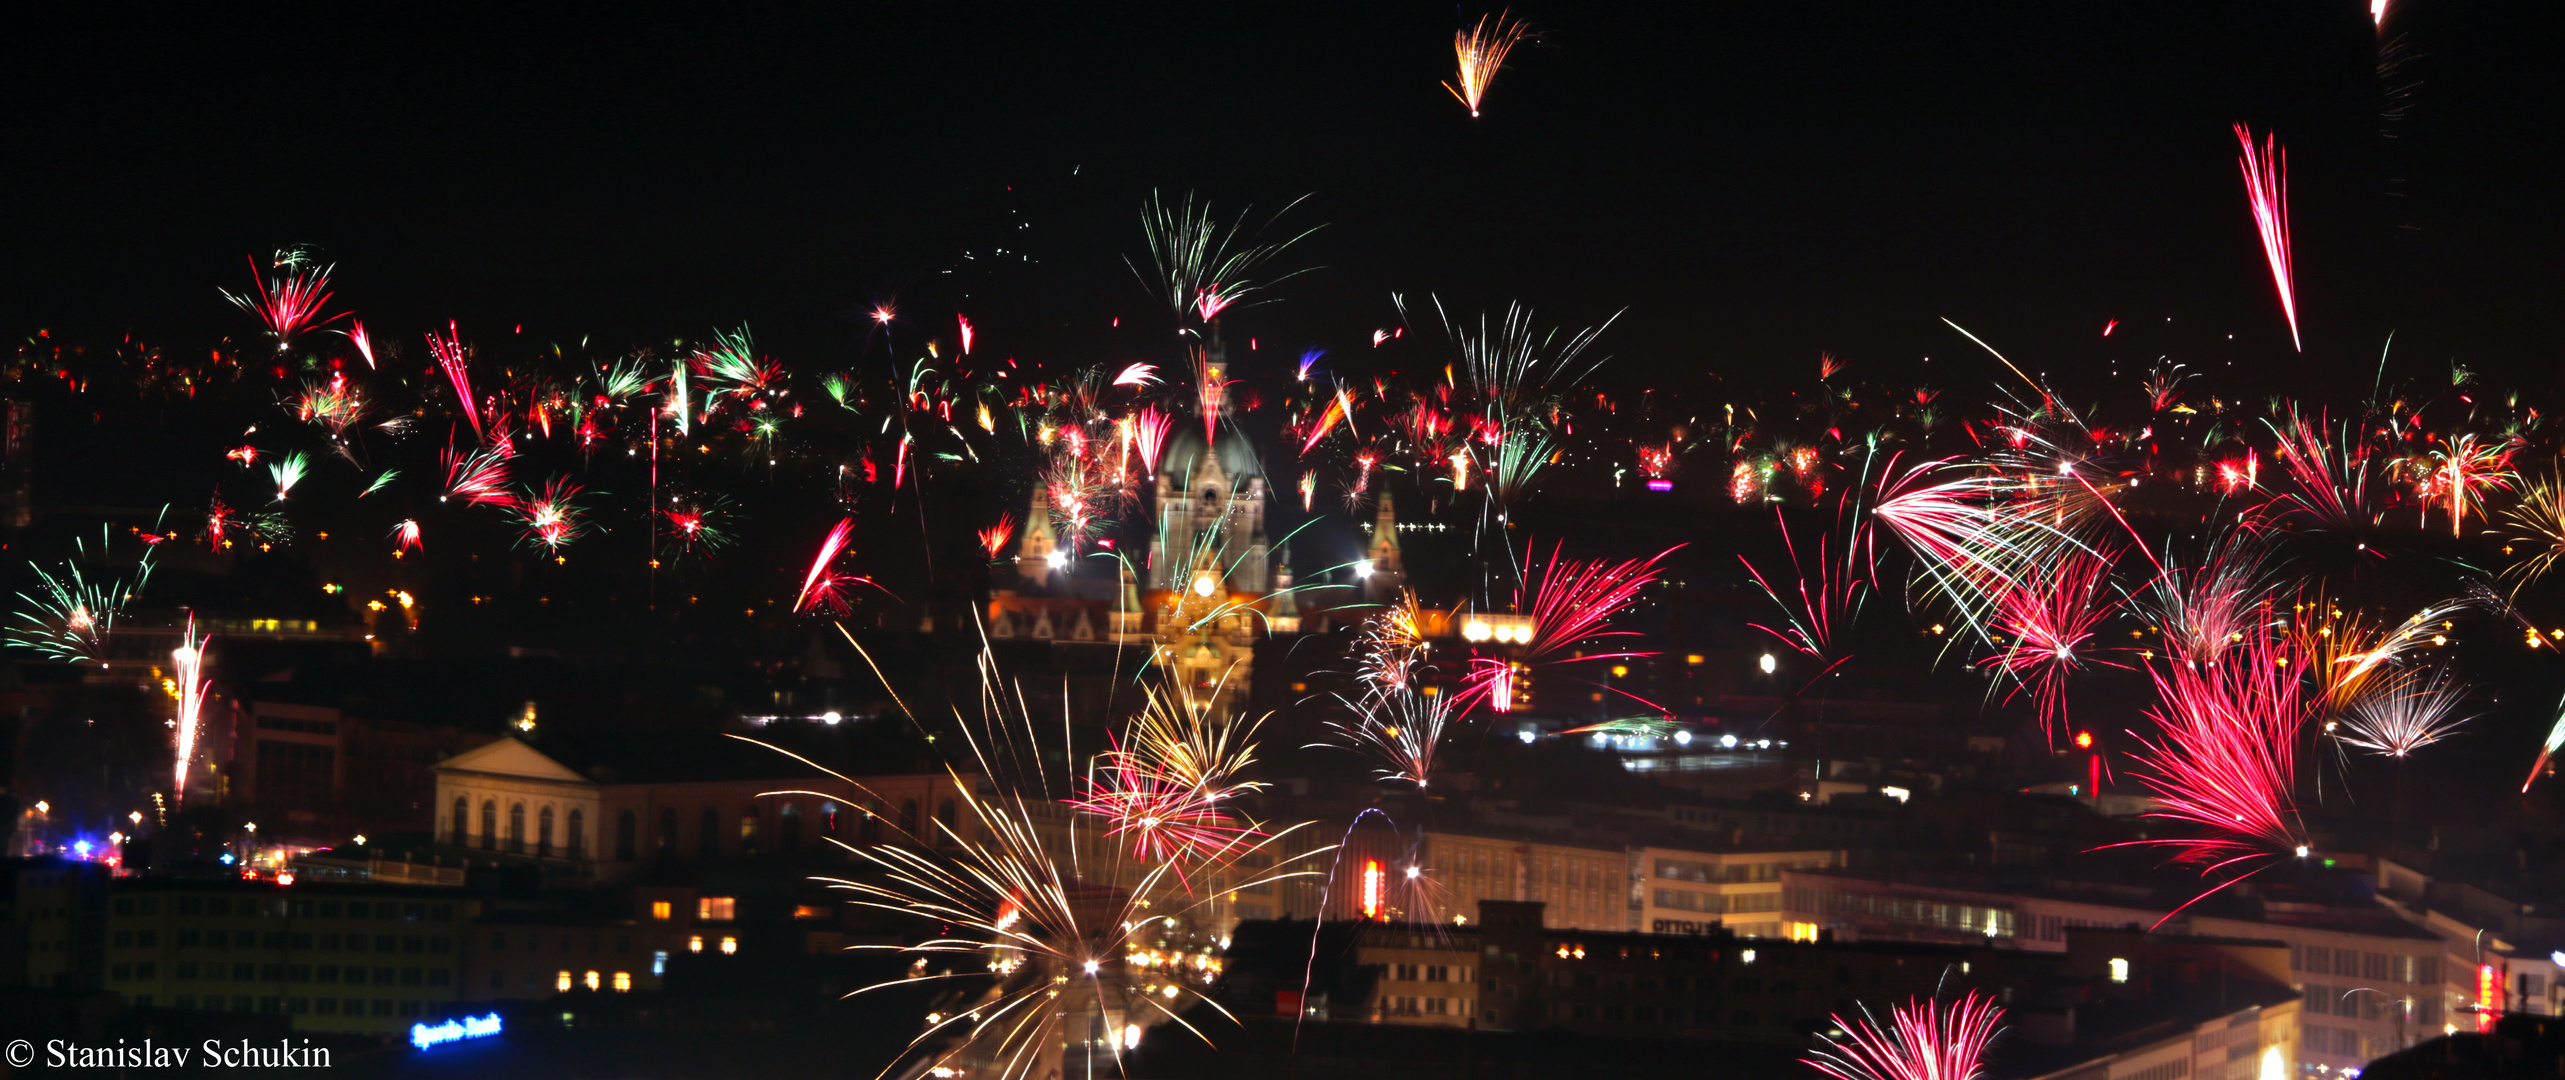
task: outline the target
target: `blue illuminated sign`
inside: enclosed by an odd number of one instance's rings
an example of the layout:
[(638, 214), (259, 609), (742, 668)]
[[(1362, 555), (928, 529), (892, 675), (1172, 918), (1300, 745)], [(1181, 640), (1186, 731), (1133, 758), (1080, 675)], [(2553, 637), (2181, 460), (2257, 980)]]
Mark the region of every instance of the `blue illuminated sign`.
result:
[(410, 1030), (410, 1042), (422, 1051), (444, 1043), (489, 1037), (500, 1034), (503, 1023), (499, 1014), (493, 1012), (481, 1017), (467, 1017), (432, 1026), (422, 1023), (414, 1024)]

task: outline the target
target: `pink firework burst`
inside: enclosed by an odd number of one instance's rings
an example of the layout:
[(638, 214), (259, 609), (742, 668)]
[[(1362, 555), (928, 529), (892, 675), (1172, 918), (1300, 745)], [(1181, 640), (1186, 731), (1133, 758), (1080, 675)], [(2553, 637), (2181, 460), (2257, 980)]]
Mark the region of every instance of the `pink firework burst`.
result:
[(2053, 735), (2066, 716), (2065, 683), (2089, 661), (2116, 667), (2126, 666), (2096, 657), (2095, 629), (2117, 604), (2106, 593), (2113, 560), (2107, 555), (2079, 547), (2051, 565), (2038, 567), (2000, 594), (1991, 625), (2003, 640), (1997, 652), (1981, 663), (2015, 681), (2017, 689), (2031, 692), (2045, 734)]
[(823, 540), (807, 574), (792, 610), (797, 613), (806, 609), (823, 610), (838, 616), (851, 612), (850, 587), (859, 584), (873, 584), (870, 579), (837, 571), (834, 564), (848, 550), (854, 523), (849, 516), (836, 524)]
[(585, 512), (575, 501), (582, 489), (564, 477), (556, 477), (547, 481), (541, 489), (529, 490), (516, 508), (526, 532), (525, 540), (556, 553), (586, 532)]
[(1891, 1008), (1886, 1026), (1865, 1011), (1858, 1020), (1839, 1015), (1830, 1017), (1844, 1035), (1826, 1037), (1824, 1047), (1802, 1061), (1836, 1080), (1975, 1080), (1983, 1074), (1982, 1057), (1999, 1030), (2003, 1011), (1995, 1002), (1972, 991), (1948, 1005), (1932, 999), (1918, 999)]
[(990, 559), (994, 560), (1012, 538), (1016, 524), (1012, 515), (1002, 514), (994, 524), (978, 531), (977, 535), (981, 545)]
[[(2139, 736), (2140, 779), (2156, 794), (2159, 807), (2146, 815), (2193, 825), (2194, 835), (2128, 842), (2170, 849), (2169, 862), (2199, 866), (2204, 877), (2241, 862), (2282, 857), (2302, 843), (2293, 798), (2298, 737), (2310, 718), (2313, 704), (2304, 691), (2307, 656), (2293, 635), (2265, 630), (2248, 635), (2205, 663), (2173, 656), (2149, 669), (2160, 703), (2150, 714), (2159, 727), (2154, 737)], [(2261, 869), (2257, 867), (2215, 885), (2204, 895)]]
[(1144, 475), (1154, 475), (1166, 445), (1166, 438), (1174, 420), (1173, 415), (1163, 412), (1152, 406), (1145, 406), (1135, 414), (1132, 428), (1135, 447)]
[(398, 551), (415, 551), (420, 549), (422, 545), (421, 527), (415, 519), (405, 519), (395, 525), (391, 533)]
[(1258, 831), (1229, 817), (1219, 806), (1219, 790), (1187, 782), (1149, 764), (1135, 751), (1118, 747), (1107, 752), (1100, 778), (1082, 779), (1079, 795), (1063, 802), (1072, 809), (1097, 816), (1109, 823), (1106, 835), (1120, 839), (1134, 858), (1148, 863), (1177, 865), (1218, 856), (1253, 840)]
[(320, 308), (329, 299), (328, 282), (332, 266), (313, 266), (297, 252), (280, 252), (274, 263), (274, 274), (261, 274), (253, 258), (249, 260), (253, 273), (253, 291), (243, 295), (223, 290), (223, 295), (237, 306), (257, 317), (276, 341), (279, 352), (287, 350), (299, 333), (334, 320), (339, 316), (321, 319)]
[(2239, 122), (2233, 129), (2241, 148), (2240, 166), (2250, 206), (2283, 311), (2291, 329), (2294, 348), (2303, 351), (2295, 310), (2294, 280), (2286, 194), (2285, 151), (2273, 135), (2267, 135), (2258, 150), (2249, 128)]
[(466, 451), (450, 445), (442, 452), (442, 460), (447, 479), (444, 499), (461, 498), (473, 504), (486, 504), (504, 507), (516, 507), (519, 498), (509, 487), (510, 480), (507, 455), (494, 449)]
[[(1624, 634), (1603, 629), (1604, 625), (1629, 607), (1644, 588), (1658, 579), (1662, 561), (1681, 545), (1645, 559), (1619, 560), (1577, 560), (1560, 558), (1556, 546), (1549, 560), (1537, 569), (1538, 584), (1517, 589), (1516, 610), (1532, 616), (1531, 642), (1521, 650), (1528, 663), (1551, 661), (1568, 648)], [(1462, 708), (1493, 697), (1512, 676), (1514, 660), (1509, 657), (1474, 657), (1457, 697)], [(1585, 662), (1653, 655), (1639, 652), (1601, 652), (1577, 658)]]
[(459, 341), (459, 327), (450, 319), (448, 335), (441, 337), (432, 333), (426, 335), (430, 350), (455, 390), (462, 409), (479, 437), (484, 432), (477, 400), (470, 384), (468, 368), (469, 352)]

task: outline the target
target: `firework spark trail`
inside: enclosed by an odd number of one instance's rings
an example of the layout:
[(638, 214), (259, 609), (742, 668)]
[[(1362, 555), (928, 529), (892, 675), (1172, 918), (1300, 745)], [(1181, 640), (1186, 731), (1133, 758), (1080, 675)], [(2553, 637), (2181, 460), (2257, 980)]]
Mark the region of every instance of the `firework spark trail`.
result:
[(2451, 518), (2451, 537), (2461, 537), (2463, 521), (2471, 510), (2483, 517), (2485, 492), (2513, 490), (2519, 478), (2511, 469), (2513, 447), (2508, 441), (2497, 443), (2480, 442), (2476, 434), (2466, 433), (2447, 438), (2425, 454), (2404, 459), (2400, 463), (2414, 478), (2418, 497), (2446, 499)]
[(2310, 718), (2313, 704), (2304, 693), (2305, 655), (2294, 636), (2268, 631), (2249, 634), (2212, 662), (2201, 663), (2170, 657), (2149, 669), (2160, 703), (2149, 714), (2160, 727), (2155, 737), (2137, 736), (2141, 780), (2157, 795), (2158, 807), (2145, 816), (2189, 823), (2199, 829), (2197, 835), (2128, 842), (2171, 849), (2170, 862), (2201, 866), (2204, 876), (2237, 862), (2286, 854), (2301, 843), (2292, 796), (2296, 779), (2298, 737)]
[(332, 265), (313, 266), (299, 251), (280, 251), (273, 263), (277, 274), (262, 274), (253, 258), (249, 260), (253, 274), (253, 291), (242, 295), (219, 289), (227, 300), (258, 318), (277, 343), (278, 352), (286, 351), (299, 333), (340, 317), (319, 318), (320, 307), (329, 299), (328, 283)]
[(2435, 669), (2423, 674), (2409, 673), (2385, 681), (2356, 698), (2340, 712), (2335, 738), (2346, 745), (2371, 750), (2383, 756), (2401, 758), (2444, 738), (2469, 717), (2456, 714), (2467, 689), (2441, 670)]
[(432, 333), (426, 335), (431, 353), (451, 383), (462, 409), (478, 437), (484, 435), (478, 400), (471, 387), (468, 368), (469, 352), (459, 339), (459, 326), (450, 320), (448, 334), (442, 338)]
[(2369, 473), (2366, 456), (2354, 448), (2359, 444), (2346, 432), (2340, 440), (2341, 449), (2329, 444), (2319, 423), (2311, 423), (2292, 408), (2285, 424), (2265, 422), (2280, 441), (2279, 459), (2294, 489), (2278, 498), (2317, 527), (2344, 533), (2357, 533), (2375, 524), (2368, 485)]
[(1813, 563), (1803, 561), (1798, 546), (1777, 506), (1774, 513), (1789, 559), (1797, 604), (1786, 601), (1765, 575), (1740, 553), (1738, 557), (1760, 588), (1782, 612), (1788, 626), (1781, 628), (1749, 623), (1797, 651), (1819, 660), (1835, 661), (1835, 639), (1839, 623), (1847, 627), (1856, 618), (1871, 587), (1870, 579), (1861, 572), (1857, 542), (1847, 542), (1839, 560), (1830, 554), (1831, 537), (1820, 535)]
[(2006, 640), (1998, 651), (1981, 663), (2031, 692), (2044, 734), (2054, 735), (2066, 718), (2065, 683), (2089, 661), (2123, 667), (2092, 655), (2096, 629), (2118, 604), (2105, 595), (2114, 561), (2108, 556), (2079, 548), (2057, 562), (2038, 566), (2000, 595), (1991, 624)]
[[(27, 649), (49, 658), (76, 664), (97, 659), (125, 604), (141, 594), (150, 583), (158, 547), (148, 537), (129, 579), (123, 576), (92, 582), (80, 567), (92, 554), (84, 538), (75, 541), (74, 556), (57, 575), (30, 561), (29, 566), (43, 586), (36, 595), (19, 592), (23, 605), (16, 613), (17, 623), (0, 636), (0, 644)], [(111, 535), (103, 525), (96, 557), (106, 557), (112, 551)]]
[(307, 472), (308, 460), (299, 450), (269, 464), (269, 470), (276, 489), (275, 502), (285, 502), (291, 490)]
[(1354, 749), (1375, 754), (1387, 763), (1378, 776), (1412, 783), (1421, 789), (1427, 787), (1438, 747), (1458, 703), (1457, 696), (1428, 696), (1409, 685), (1365, 694), (1355, 699), (1337, 698), (1349, 715), (1328, 721), (1329, 727), (1341, 735)]
[(2231, 644), (2268, 623), (2267, 609), (2272, 594), (2271, 576), (2262, 548), (2243, 532), (2227, 532), (2210, 541), (2197, 566), (2166, 568), (2153, 582), (2154, 599), (2150, 605), (2157, 617), (2167, 649), (2194, 664), (2214, 662)]
[(1960, 622), (1990, 647), (1995, 647), (1990, 622), (2011, 582), (2022, 579), (2031, 568), (2049, 564), (2068, 551), (2084, 548), (2071, 535), (2072, 522), (2062, 526), (2056, 522), (2062, 507), (2044, 500), (2021, 500), (2021, 481), (2000, 474), (1972, 473), (1933, 483), (1940, 474), (1956, 468), (1947, 460), (1922, 463), (1884, 485), (1870, 513), (1917, 556), (1917, 574), (1950, 603)]
[(202, 708), (211, 683), (203, 677), (205, 642), (197, 637), (192, 613), (190, 612), (180, 647), (173, 651), (174, 673), (178, 704), (175, 719), (175, 754), (172, 801), (174, 807), (183, 805), (186, 783), (201, 726)]
[(823, 540), (798, 594), (792, 611), (797, 613), (806, 609), (821, 610), (840, 615), (848, 613), (851, 609), (848, 587), (857, 584), (873, 584), (871, 579), (837, 572), (832, 565), (846, 550), (854, 527), (853, 517), (840, 520)]
[[(1206, 325), (1225, 309), (1252, 304), (1249, 298), (1302, 272), (1293, 270), (1265, 283), (1253, 280), (1264, 264), (1313, 232), (1317, 226), (1274, 243), (1255, 239), (1263, 229), (1246, 230), (1246, 210), (1225, 225), (1214, 218), (1208, 202), (1198, 206), (1189, 192), (1180, 204), (1168, 205), (1153, 190), (1143, 211), (1143, 230), (1155, 276), (1143, 273), (1136, 263), (1129, 264), (1136, 277), (1166, 300), (1181, 325), (1194, 318)], [(1301, 200), (1295, 200), (1267, 221), (1268, 227)]]
[(2431, 603), (2392, 629), (2381, 627), (2360, 616), (2325, 620), (2306, 647), (2320, 668), (2314, 673), (2322, 685), (2321, 701), (2329, 707), (2342, 708), (2367, 690), (2370, 682), (2410, 653), (2432, 643), (2452, 617), (2485, 604), (2500, 606), (2498, 597), (2469, 595)]
[[(1181, 873), (1177, 862), (1133, 860), (1119, 843), (1085, 855), (1078, 814), (1061, 823), (1056, 809), (1002, 783), (993, 786), (1007, 794), (984, 795), (982, 782), (950, 767), (963, 816), (956, 822), (932, 818), (933, 833), (902, 844), (857, 847), (830, 839), (881, 873), (875, 880), (814, 879), (856, 893), (858, 905), (941, 924), (927, 939), (905, 946), (870, 946), (917, 957), (912, 975), (858, 988), (856, 995), (933, 979), (988, 980), (989, 984), (968, 1007), (931, 1018), (908, 1051), (950, 1037), (960, 1043), (933, 1057), (931, 1064), (1013, 1080), (1046, 1074), (1073, 1038), (1069, 1018), (1085, 1013), (1114, 1030), (1168, 1023), (1207, 1038), (1184, 1014), (1200, 1004), (1229, 1016), (1205, 991), (1220, 967), (1207, 949), (1190, 958), (1166, 936), (1222, 893), (1194, 893), (1169, 886)], [(984, 646), (980, 660), (982, 720), (958, 726), (982, 777), (996, 781), (1010, 752), (1040, 767), (1040, 741), (1020, 694), (1008, 695)], [(1231, 844), (1197, 867), (1239, 870), (1231, 888), (1250, 889), (1316, 874), (1293, 865), (1329, 854), (1334, 847), (1287, 855), (1276, 846), (1307, 825), (1295, 825)], [(956, 970), (925, 974), (925, 964), (941, 957), (966, 961)], [(861, 782), (785, 752), (868, 795)], [(1271, 858), (1270, 869), (1244, 870), (1250, 858)], [(918, 719), (894, 689), (890, 696), (914, 723)], [(854, 647), (879, 677), (881, 669), (869, 653)]]
[(1883, 1026), (1866, 1009), (1857, 1021), (1838, 1014), (1829, 1018), (1844, 1035), (1824, 1037), (1825, 1046), (1801, 1061), (1838, 1080), (1977, 1080), (1983, 1073), (1982, 1056), (2000, 1028), (2003, 1011), (1993, 1000), (1971, 991), (1949, 1005), (1930, 999), (1917, 999), (1890, 1009), (1890, 1022)]
[(1370, 694), (1385, 694), (1410, 689), (1424, 655), (1425, 645), (1419, 625), (1416, 601), (1412, 593), (1402, 589), (1397, 599), (1386, 609), (1364, 620), (1352, 652), (1358, 659), (1357, 677), (1368, 685)]
[(1474, 119), (1479, 116), (1484, 95), (1512, 49), (1528, 37), (1527, 28), (1520, 21), (1510, 21), (1505, 13), (1483, 17), (1471, 28), (1456, 32), (1454, 45), (1457, 59), (1456, 85), (1448, 82), (1443, 85), (1467, 108)]
[(1173, 415), (1162, 412), (1153, 406), (1144, 406), (1135, 414), (1132, 427), (1135, 451), (1144, 476), (1155, 475), (1166, 444), (1166, 438), (1174, 420)]
[(2560, 715), (2546, 737), (2521, 790), (2525, 795), (2538, 777), (2545, 772), (2554, 753), (2561, 747), (2565, 747), (2565, 710), (2560, 710)]
[(390, 534), (395, 541), (396, 551), (416, 551), (422, 547), (421, 527), (415, 519), (404, 519), (393, 527)]
[(450, 444), (440, 455), (446, 478), (444, 499), (462, 498), (473, 504), (486, 504), (510, 509), (518, 505), (518, 497), (511, 489), (507, 455), (494, 448), (466, 451)]
[[(1524, 664), (1547, 662), (1569, 647), (1631, 632), (1603, 630), (1605, 624), (1628, 608), (1645, 588), (1659, 579), (1663, 560), (1681, 548), (1681, 544), (1645, 559), (1615, 560), (1575, 560), (1561, 558), (1556, 545), (1548, 561), (1534, 569), (1539, 584), (1517, 588), (1515, 610), (1533, 617), (1532, 640), (1522, 650)], [(1514, 662), (1508, 658), (1476, 658), (1463, 677), (1463, 687), (1454, 695), (1456, 710), (1463, 711), (1500, 693), (1500, 682), (1511, 680)], [(1580, 657), (1585, 662), (1653, 655), (1635, 652), (1605, 652)]]
[(370, 371), (378, 368), (372, 342), (361, 320), (351, 320), (351, 330), (344, 332), (368, 365)]
[(2506, 513), (2505, 520), (2513, 528), (2509, 539), (2512, 543), (2531, 547), (2533, 552), (2530, 556), (2505, 568), (2499, 576), (2512, 581), (2512, 596), (2541, 579), (2565, 557), (2565, 479), (2552, 475), (2528, 484), (2519, 502)]
[(991, 560), (995, 560), (1012, 538), (1015, 530), (1015, 520), (1011, 514), (1002, 514), (995, 523), (980, 530), (977, 535), (981, 545)]
[(1161, 382), (1155, 365), (1144, 363), (1132, 363), (1125, 367), (1113, 381), (1113, 385), (1144, 388)]
[(2286, 318), (2291, 329), (2294, 349), (2303, 352), (2295, 309), (2294, 281), (2286, 193), (2285, 151), (2273, 135), (2267, 135), (2259, 151), (2248, 128), (2240, 122), (2233, 129), (2241, 147), (2240, 168), (2247, 191), (2249, 204)]

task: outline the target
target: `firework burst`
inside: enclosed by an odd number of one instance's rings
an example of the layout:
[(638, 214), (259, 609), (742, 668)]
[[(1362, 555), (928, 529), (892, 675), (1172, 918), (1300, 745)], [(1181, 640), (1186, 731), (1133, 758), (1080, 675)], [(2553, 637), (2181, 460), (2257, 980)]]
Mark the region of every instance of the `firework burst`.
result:
[(1456, 83), (1445, 83), (1446, 88), (1467, 108), (1474, 119), (1479, 116), (1484, 95), (1512, 49), (1530, 36), (1524, 24), (1509, 19), (1505, 13), (1483, 17), (1470, 28), (1456, 32), (1454, 44), (1457, 60)]
[(1845, 1034), (1823, 1038), (1823, 1046), (1802, 1061), (1836, 1080), (1977, 1080), (1984, 1073), (1982, 1059), (1986, 1049), (2000, 1030), (2003, 1011), (1994, 1001), (1970, 992), (1949, 1005), (1930, 999), (1917, 999), (1891, 1008), (1887, 1025), (1865, 1011), (1857, 1021), (1838, 1014), (1829, 1018)]
[(851, 587), (858, 584), (873, 585), (871, 579), (840, 572), (834, 564), (849, 548), (855, 520), (849, 517), (838, 522), (823, 539), (797, 595), (792, 611), (820, 610), (841, 616), (851, 611)]
[(226, 300), (257, 317), (276, 342), (279, 353), (288, 350), (299, 333), (335, 320), (338, 316), (320, 318), (320, 310), (330, 297), (329, 278), (334, 266), (316, 265), (301, 250), (289, 249), (277, 252), (271, 264), (272, 273), (262, 273), (252, 258), (253, 290), (243, 295), (221, 290)]
[(587, 532), (587, 513), (576, 501), (583, 488), (564, 477), (549, 479), (540, 489), (529, 488), (515, 504), (516, 513), (524, 530), (523, 542), (540, 546), (550, 553), (556, 554)]
[(2399, 759), (2444, 738), (2468, 718), (2456, 712), (2465, 695), (2465, 687), (2450, 678), (2446, 672), (2436, 669), (2423, 673), (2407, 673), (2385, 681), (2352, 700), (2334, 723), (2327, 725), (2340, 743)]
[(211, 683), (203, 677), (206, 643), (197, 637), (192, 612), (188, 618), (180, 646), (173, 651), (174, 675), (178, 705), (175, 717), (175, 759), (173, 773), (172, 805), (183, 804), (186, 783), (194, 755), (201, 726), (201, 711)]

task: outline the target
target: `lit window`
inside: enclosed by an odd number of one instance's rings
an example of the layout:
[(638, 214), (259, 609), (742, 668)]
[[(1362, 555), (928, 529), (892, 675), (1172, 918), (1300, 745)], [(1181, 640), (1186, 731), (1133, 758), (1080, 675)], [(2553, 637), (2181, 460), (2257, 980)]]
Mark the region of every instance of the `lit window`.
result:
[(673, 906), (671, 901), (654, 901), (651, 906), (652, 916), (655, 920), (666, 921), (672, 918), (673, 912)]
[(2124, 958), (2111, 958), (2108, 962), (2111, 981), (2115, 983), (2125, 983), (2129, 980), (2130, 962)]
[(668, 953), (664, 950), (654, 951), (651, 972), (655, 976), (664, 976), (668, 957)]
[(732, 921), (735, 916), (735, 898), (727, 897), (699, 897), (697, 919), (703, 921)]
[(703, 936), (692, 936), (689, 940), (689, 951), (693, 953), (699, 953), (703, 952), (704, 942)]
[(1750, 965), (1756, 962), (1756, 950), (1752, 949), (1741, 950), (1740, 956), (1740, 960), (1742, 964)]
[(572, 989), (574, 977), (572, 971), (563, 970), (557, 973), (556, 990), (562, 992), (566, 992)]
[(613, 981), (613, 987), (616, 992), (629, 992), (632, 988), (632, 974), (627, 971), (619, 971), (614, 974)]
[(601, 973), (593, 969), (584, 973), (584, 984), (586, 988), (592, 991), (600, 989), (602, 985)]
[(720, 951), (725, 955), (735, 955), (738, 949), (736, 937), (724, 936), (720, 942)]

